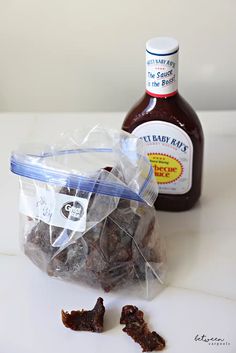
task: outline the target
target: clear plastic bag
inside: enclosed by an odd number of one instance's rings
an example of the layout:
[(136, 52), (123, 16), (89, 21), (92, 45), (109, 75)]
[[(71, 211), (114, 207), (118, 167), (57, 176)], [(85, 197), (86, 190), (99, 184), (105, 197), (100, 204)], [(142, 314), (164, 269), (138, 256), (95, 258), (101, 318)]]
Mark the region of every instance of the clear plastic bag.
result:
[(11, 171), (20, 176), (20, 205), (22, 244), (25, 254), (41, 269), (51, 276), (103, 288), (107, 292), (117, 289), (138, 285), (141, 293), (148, 297), (153, 296), (160, 288), (163, 283), (166, 260), (162, 241), (158, 233), (157, 216), (153, 205), (159, 191), (154, 176), (152, 167), (145, 153), (143, 141), (123, 131), (108, 130), (101, 127), (95, 127), (82, 139), (77, 131), (62, 135), (58, 143), (50, 146), (42, 145), (26, 145), (11, 154)]

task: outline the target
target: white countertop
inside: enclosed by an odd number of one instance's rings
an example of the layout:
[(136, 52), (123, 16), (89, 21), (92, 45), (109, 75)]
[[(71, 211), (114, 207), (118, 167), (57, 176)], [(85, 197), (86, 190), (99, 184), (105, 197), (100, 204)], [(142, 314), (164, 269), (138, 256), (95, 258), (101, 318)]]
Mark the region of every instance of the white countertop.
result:
[[(179, 353), (236, 352), (236, 188), (235, 184), (236, 172), (236, 112), (220, 112), (199, 112), (205, 135), (205, 156), (203, 194), (200, 202), (194, 209), (181, 213), (159, 212), (160, 231), (166, 239), (169, 267), (168, 280), (169, 286), (165, 289), (153, 300), (149, 302), (135, 298), (103, 293), (49, 278), (32, 265), (30, 261), (21, 254), (18, 243), (18, 178), (9, 172), (9, 154), (18, 144), (28, 140), (32, 140), (43, 131), (44, 139), (50, 141), (58, 132), (75, 128), (86, 128), (99, 123), (119, 128), (124, 117), (124, 113), (44, 114), (0, 114), (0, 141), (1, 145), (0, 162), (0, 218), (1, 222), (0, 259), (1, 288), (0, 293), (0, 353), (49, 353), (85, 352), (92, 353), (96, 351), (108, 353), (112, 347), (113, 352), (141, 352), (139, 346), (123, 333), (118, 323), (121, 306), (134, 303), (145, 311), (150, 327), (166, 337), (167, 344), (166, 353)], [(60, 321), (60, 312), (62, 308), (68, 310), (92, 307), (98, 296), (103, 296), (107, 310), (104, 334), (77, 333), (64, 328)], [(197, 334), (212, 337), (224, 338), (230, 344), (226, 346), (211, 346), (205, 342), (198, 342), (193, 339)]]

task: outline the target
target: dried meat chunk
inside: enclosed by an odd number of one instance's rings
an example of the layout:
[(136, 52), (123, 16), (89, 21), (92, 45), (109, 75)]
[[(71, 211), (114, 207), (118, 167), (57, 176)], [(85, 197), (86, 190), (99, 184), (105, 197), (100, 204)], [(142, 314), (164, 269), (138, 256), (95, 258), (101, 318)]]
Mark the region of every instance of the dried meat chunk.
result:
[(85, 310), (71, 311), (71, 313), (66, 312), (62, 310), (61, 315), (62, 313), (62, 321), (63, 323), (66, 327), (76, 331), (86, 331), (97, 332), (99, 333), (103, 331), (103, 323), (105, 311), (105, 308), (103, 304), (103, 298), (99, 297), (93, 309), (88, 311)]
[(131, 337), (132, 337), (134, 341), (140, 344), (144, 352), (159, 351), (165, 349), (165, 340), (159, 335), (155, 331), (151, 332), (143, 318), (144, 314), (135, 306), (131, 305), (127, 305), (122, 308), (121, 318), (119, 323), (127, 325), (122, 330), (127, 333)]

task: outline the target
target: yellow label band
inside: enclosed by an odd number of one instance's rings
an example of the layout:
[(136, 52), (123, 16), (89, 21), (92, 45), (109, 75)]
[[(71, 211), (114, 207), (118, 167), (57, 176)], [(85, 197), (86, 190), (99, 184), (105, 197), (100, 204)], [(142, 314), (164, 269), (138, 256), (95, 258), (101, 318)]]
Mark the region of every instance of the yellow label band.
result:
[(148, 153), (148, 156), (151, 163), (153, 167), (156, 179), (159, 184), (168, 184), (174, 182), (181, 177), (181, 176), (183, 172), (183, 167), (181, 163), (175, 158), (168, 155), (163, 154), (159, 153)]

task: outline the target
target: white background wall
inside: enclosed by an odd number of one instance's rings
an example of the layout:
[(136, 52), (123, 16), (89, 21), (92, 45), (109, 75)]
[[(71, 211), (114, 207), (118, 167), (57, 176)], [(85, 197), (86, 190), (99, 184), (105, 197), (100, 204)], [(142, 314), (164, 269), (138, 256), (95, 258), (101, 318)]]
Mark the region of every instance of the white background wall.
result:
[(196, 109), (236, 109), (236, 72), (235, 68), (236, 46), (236, 0), (121, 0), (117, 1), (103, 0), (0, 0), (0, 111), (125, 111), (138, 99), (144, 90), (145, 71), (144, 64), (145, 42), (149, 38), (161, 35), (175, 36), (179, 41), (181, 50), (180, 59), (179, 86), (182, 93)]

